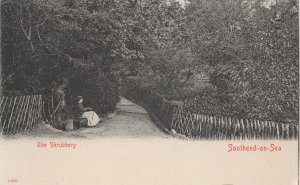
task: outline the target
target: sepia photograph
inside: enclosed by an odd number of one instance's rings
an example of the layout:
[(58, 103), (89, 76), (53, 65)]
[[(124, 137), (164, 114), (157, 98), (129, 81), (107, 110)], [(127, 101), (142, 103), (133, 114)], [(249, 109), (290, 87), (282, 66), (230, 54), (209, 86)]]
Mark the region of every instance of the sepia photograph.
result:
[(299, 0), (15, 0), (1, 0), (0, 102), (0, 185), (65, 185), (72, 184), (136, 185), (298, 185), (299, 179)]

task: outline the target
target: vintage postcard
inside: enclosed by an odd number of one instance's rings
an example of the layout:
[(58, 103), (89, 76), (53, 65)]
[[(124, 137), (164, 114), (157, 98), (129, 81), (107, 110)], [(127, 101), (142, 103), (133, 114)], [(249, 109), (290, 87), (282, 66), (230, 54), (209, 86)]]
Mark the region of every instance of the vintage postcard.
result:
[(0, 121), (0, 185), (212, 185), (299, 185), (299, 2), (294, 0), (67, 0), (1, 0)]

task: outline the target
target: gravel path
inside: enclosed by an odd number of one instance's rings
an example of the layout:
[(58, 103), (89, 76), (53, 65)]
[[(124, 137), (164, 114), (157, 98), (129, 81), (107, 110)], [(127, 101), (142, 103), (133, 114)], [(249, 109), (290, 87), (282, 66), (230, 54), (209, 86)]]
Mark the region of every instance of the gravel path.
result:
[(126, 99), (122, 97), (120, 102), (117, 106), (117, 114), (111, 116), (112, 118), (104, 121), (94, 127), (86, 128), (81, 129), (68, 132), (61, 131), (44, 124), (40, 124), (36, 130), (26, 133), (21, 133), (8, 137), (11, 138), (37, 137), (48, 138), (60, 138), (64, 137), (71, 138), (146, 138), (170, 138), (170, 136), (161, 131), (151, 120), (147, 112), (141, 107)]

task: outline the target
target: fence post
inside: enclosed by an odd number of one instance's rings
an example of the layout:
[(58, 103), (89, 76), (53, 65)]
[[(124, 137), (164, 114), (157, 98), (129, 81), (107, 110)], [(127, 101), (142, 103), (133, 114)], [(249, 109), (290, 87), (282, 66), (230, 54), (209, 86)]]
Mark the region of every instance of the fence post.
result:
[(222, 126), (223, 130), (222, 128), (223, 132), (222, 130), (223, 134), (222, 139), (226, 139), (227, 137), (227, 122), (226, 124), (227, 117), (224, 118), (223, 116), (221, 122), (222, 120)]
[(238, 134), (236, 134), (237, 132), (239, 122), (238, 119), (235, 119), (234, 130), (234, 138), (237, 139), (238, 139), (236, 135)]
[(5, 106), (7, 101), (7, 96), (6, 98), (2, 96), (0, 98), (1, 98), (0, 109), (0, 132), (2, 135), (3, 129), (3, 120), (2, 122), (3, 118), (3, 110)]
[(240, 138), (244, 139), (248, 139), (247, 138), (245, 130), (245, 126), (244, 121), (245, 120), (241, 119), (241, 124), (242, 128), (241, 126), (242, 133), (241, 131), (242, 135), (241, 133), (242, 137)]
[[(7, 118), (9, 116), (5, 115), (4, 116), (4, 120), (3, 118), (4, 122), (3, 120), (2, 134), (0, 135), (3, 135), (5, 131), (5, 129)], [(10, 109), (12, 100), (14, 98), (8, 98), (10, 99), (9, 103), (10, 102), (7, 107), (7, 109)], [(5, 106), (3, 110), (5, 112), (6, 111)]]
[[(31, 102), (28, 109), (27, 110), (27, 114), (28, 112), (26, 121), (25, 125), (26, 123), (25, 128), (25, 132), (27, 129), (30, 117), (30, 112), (32, 105), (32, 104)], [(30, 97), (29, 100), (30, 103), (32, 99), (32, 98), (31, 94), (29, 97)]]
[(203, 117), (204, 116), (200, 115), (199, 114), (200, 118), (198, 122), (199, 128), (199, 135), (201, 138), (202, 134), (202, 127), (203, 123), (202, 125), (203, 121)]
[(253, 120), (249, 119), (248, 121), (249, 131), (248, 129), (249, 134), (249, 138), (252, 139), (254, 139), (253, 134)]
[(291, 138), (290, 137), (289, 130), (289, 124), (286, 124), (287, 130), (286, 128), (287, 132), (287, 139)]
[(247, 139), (251, 139), (251, 135), (249, 134), (251, 134), (250, 129), (249, 123), (250, 124), (248, 119), (245, 119), (246, 122), (245, 125), (246, 123), (245, 127), (246, 131), (245, 129)]
[(262, 133), (261, 125), (259, 120), (256, 121), (258, 133), (257, 131), (258, 134), (257, 135), (258, 140), (259, 139), (261, 139), (261, 131)]
[(274, 129), (272, 121), (269, 121), (270, 129), (270, 139), (274, 139), (275, 138), (274, 133)]
[(20, 102), (22, 102), (18, 105), (19, 106), (18, 113), (18, 114), (15, 120), (16, 120), (14, 125), (13, 132), (14, 133), (15, 133), (17, 128), (18, 128), (19, 120), (20, 116), (22, 112), (25, 98), (25, 96), (23, 96), (20, 98)]
[(277, 139), (280, 139), (279, 124), (276, 124), (276, 129)]
[[(21, 97), (17, 96), (15, 96), (15, 101), (13, 107), (11, 111), (11, 115), (8, 123), (8, 129), (7, 133), (9, 134), (10, 133), (13, 131), (14, 123), (12, 123), (16, 118), (17, 117), (12, 115), (14, 114), (17, 115), (17, 110), (18, 110), (21, 99)], [(17, 104), (15, 103), (18, 102)]]
[(33, 104), (32, 108), (31, 109), (31, 117), (29, 125), (29, 129), (32, 130), (33, 126), (35, 123), (35, 112), (36, 106), (37, 102), (36, 104), (37, 98), (35, 94), (33, 97), (32, 105)]
[[(296, 125), (296, 133), (297, 133), (296, 137), (294, 138), (299, 139), (299, 135), (298, 134), (299, 132), (299, 125)], [(298, 137), (297, 136), (298, 135)]]
[(285, 125), (283, 124), (281, 124), (281, 128), (282, 136), (281, 135), (282, 140), (285, 140), (287, 138)]

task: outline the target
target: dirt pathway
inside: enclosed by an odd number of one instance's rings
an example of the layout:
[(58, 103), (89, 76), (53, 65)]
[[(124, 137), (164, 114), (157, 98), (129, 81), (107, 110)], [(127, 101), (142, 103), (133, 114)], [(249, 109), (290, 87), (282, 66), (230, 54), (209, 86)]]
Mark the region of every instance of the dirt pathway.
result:
[(68, 132), (64, 132), (53, 128), (47, 125), (43, 124), (39, 125), (38, 128), (33, 131), (26, 133), (20, 133), (13, 136), (9, 136), (9, 138), (39, 137), (48, 138), (59, 138), (63, 137), (72, 138), (100, 138), (98, 137), (107, 138), (143, 138), (147, 137), (162, 138), (170, 138), (170, 136), (161, 131), (151, 120), (147, 112), (141, 107), (126, 99), (122, 97), (120, 102), (117, 106), (117, 114), (113, 115), (111, 119), (106, 120), (99, 124), (94, 127), (81, 129)]

